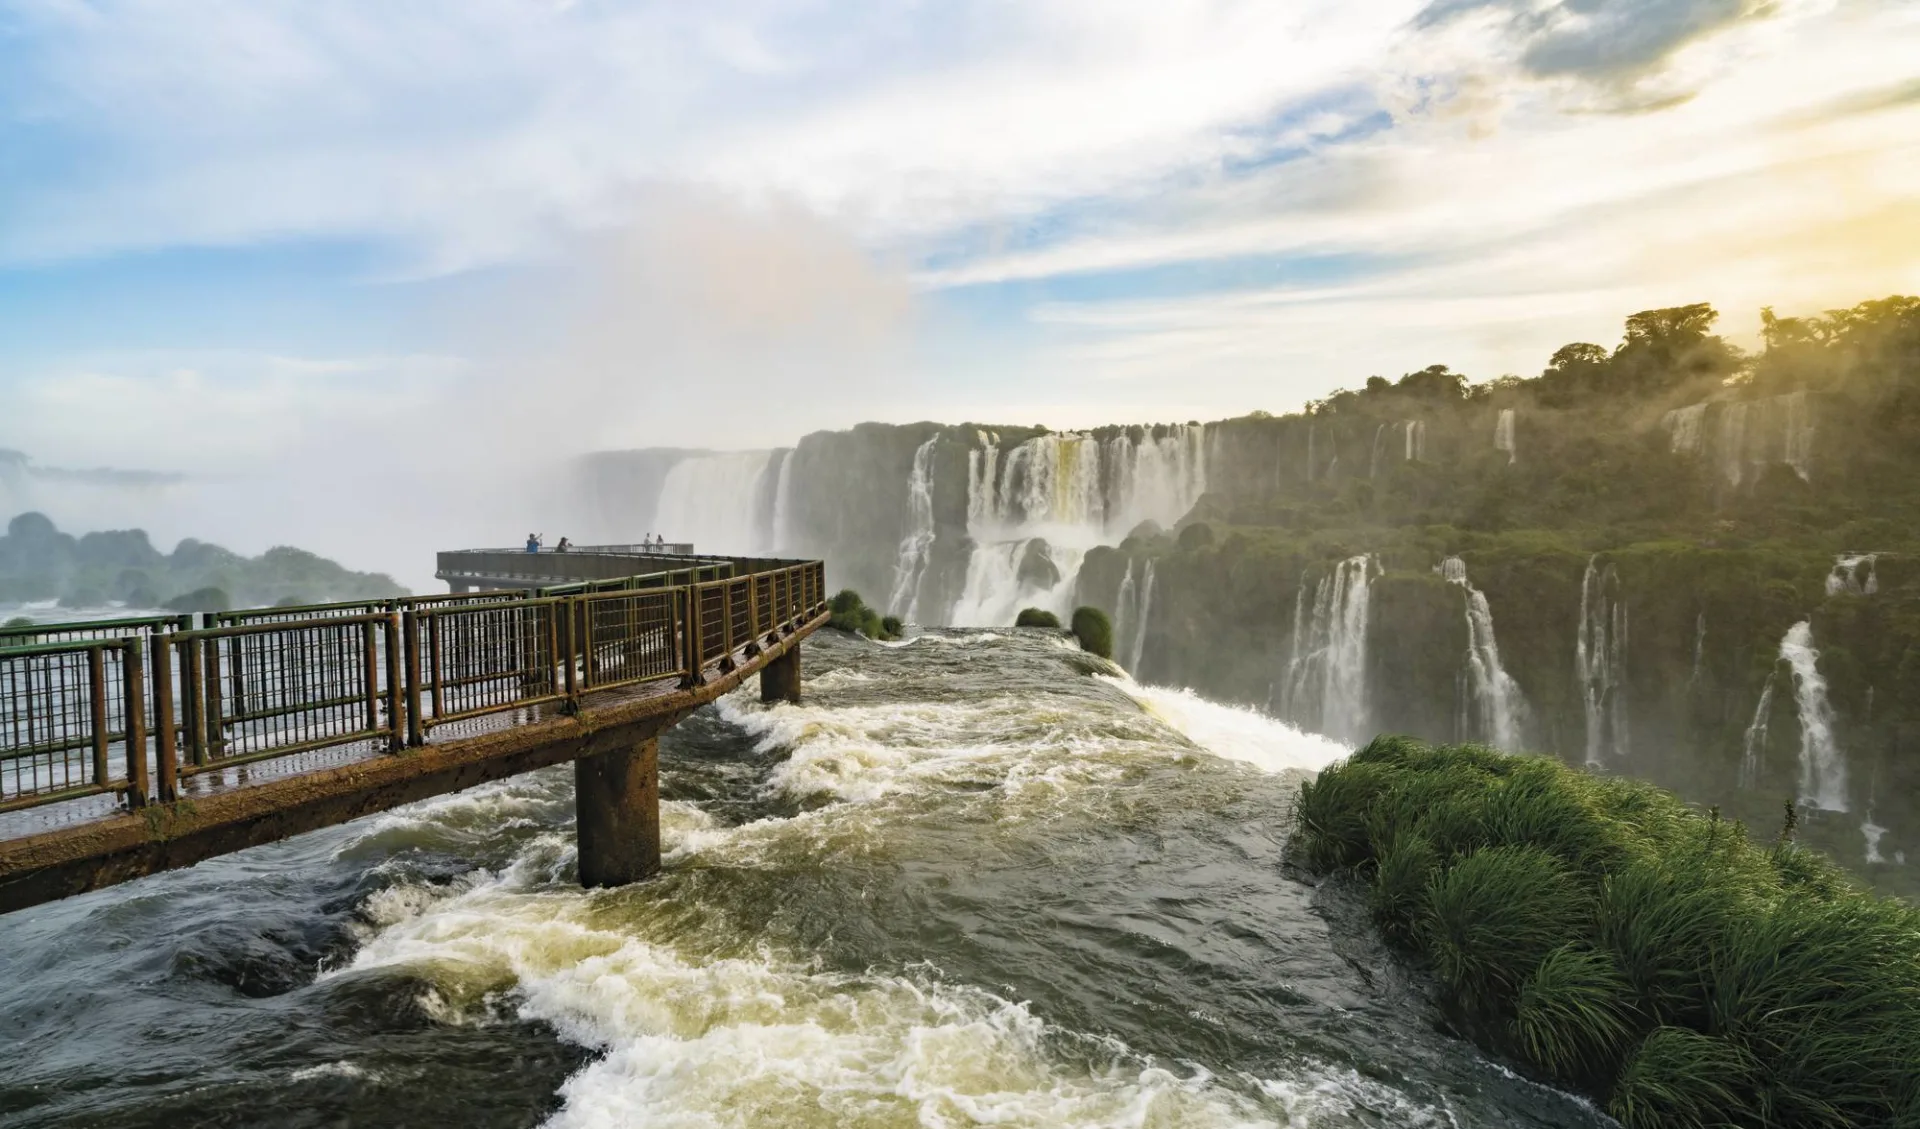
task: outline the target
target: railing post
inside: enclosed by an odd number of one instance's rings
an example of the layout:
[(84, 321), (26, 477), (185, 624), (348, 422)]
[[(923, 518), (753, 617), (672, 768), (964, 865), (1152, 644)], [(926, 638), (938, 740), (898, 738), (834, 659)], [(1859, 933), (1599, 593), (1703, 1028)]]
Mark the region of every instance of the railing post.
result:
[(424, 730), (421, 703), (421, 678), (419, 622), (422, 613), (416, 610), (406, 613), (403, 622), (403, 644), (404, 648), (407, 744), (416, 747), (424, 744)]
[(174, 803), (178, 798), (178, 751), (174, 701), (173, 644), (165, 635), (155, 635), (153, 642), (152, 662), (153, 668), (153, 695), (157, 746), (158, 798), (161, 803)]
[(556, 642), (556, 651), (564, 666), (563, 684), (560, 688), (569, 707), (578, 710), (580, 692), (576, 658), (576, 613), (581, 598), (570, 597), (554, 607), (555, 616), (550, 617), (550, 630), (558, 633), (560, 637)]
[(362, 624), (361, 637), (363, 652), (362, 666), (365, 682), (365, 727), (368, 732), (380, 731), (380, 670), (378, 625), (369, 621)]
[(214, 636), (203, 639), (202, 658), (205, 683), (204, 712), (206, 753), (209, 760), (223, 756), (225, 744), (221, 678), (221, 656), (220, 637)]
[(110, 775), (109, 758), (110, 727), (104, 647), (95, 646), (88, 650), (89, 674), (90, 718), (92, 729), (94, 785), (106, 787)]
[(426, 655), (428, 688), (433, 718), (439, 718), (444, 712), (441, 681), (442, 675), (442, 664), (440, 650), (440, 640), (439, 615), (428, 616), (426, 623)]
[(385, 646), (385, 691), (390, 751), (397, 751), (404, 747), (406, 740), (403, 701), (403, 692), (401, 670), (402, 657), (400, 652), (402, 645), (401, 616), (398, 612), (389, 611), (383, 626)]
[(190, 760), (197, 767), (206, 765), (209, 758), (207, 744), (204, 695), (205, 683), (203, 668), (203, 639), (191, 636), (183, 641), (185, 668), (182, 673), (182, 692)]
[(128, 637), (123, 642), (123, 675), (125, 694), (125, 732), (128, 784), (127, 796), (130, 809), (145, 807), (149, 797), (149, 780), (146, 750), (147, 731), (144, 669), (145, 659), (143, 646), (139, 637)]

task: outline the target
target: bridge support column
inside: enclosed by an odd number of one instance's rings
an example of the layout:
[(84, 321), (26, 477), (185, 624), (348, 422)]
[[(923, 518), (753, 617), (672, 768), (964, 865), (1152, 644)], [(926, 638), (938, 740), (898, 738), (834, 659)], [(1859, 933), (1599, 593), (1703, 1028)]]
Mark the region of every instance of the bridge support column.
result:
[(659, 796), (656, 739), (649, 738), (630, 751), (614, 751), (575, 760), (579, 882), (586, 887), (620, 886), (653, 876), (660, 868)]
[(800, 648), (797, 643), (784, 654), (765, 665), (759, 673), (763, 704), (784, 701), (798, 704), (801, 700), (801, 681)]

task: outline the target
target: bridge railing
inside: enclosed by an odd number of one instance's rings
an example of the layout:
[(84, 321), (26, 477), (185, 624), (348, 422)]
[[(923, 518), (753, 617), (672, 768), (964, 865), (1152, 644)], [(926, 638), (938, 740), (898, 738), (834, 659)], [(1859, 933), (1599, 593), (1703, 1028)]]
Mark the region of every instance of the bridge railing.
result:
[(723, 672), (825, 611), (824, 569), (820, 562), (783, 563), (732, 577), (730, 565), (709, 565), (634, 578), (626, 585), (565, 595), (484, 593), (219, 613), (200, 630), (184, 630), (184, 619), (117, 622), (148, 625), (146, 637), (74, 640), (0, 649), (0, 811), (103, 793), (120, 793), (130, 806), (175, 799), (183, 778), (257, 761), (357, 743), (384, 752), (424, 743), (435, 728), (505, 711), (550, 706), (572, 709), (589, 693), (667, 681), (695, 686), (715, 661)]
[(0, 650), (0, 811), (108, 792), (124, 793), (130, 806), (141, 806), (148, 795), (143, 644), (137, 636), (117, 641), (98, 640), (44, 644)]
[(191, 629), (193, 617), (190, 613), (167, 616), (135, 617), (33, 625), (0, 628), (0, 649), (14, 649), (35, 645), (100, 641), (117, 641), (129, 637), (148, 639), (154, 635)]

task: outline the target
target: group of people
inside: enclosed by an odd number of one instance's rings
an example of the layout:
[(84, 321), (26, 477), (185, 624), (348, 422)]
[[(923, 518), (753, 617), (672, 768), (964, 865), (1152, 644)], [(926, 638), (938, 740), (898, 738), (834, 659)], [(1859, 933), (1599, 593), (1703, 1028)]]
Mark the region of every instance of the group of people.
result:
[[(535, 533), (528, 533), (525, 544), (525, 551), (529, 553), (538, 553), (543, 543), (542, 535)], [(643, 538), (642, 547), (658, 549), (664, 548), (666, 544), (664, 536), (650, 533)], [(563, 536), (553, 550), (558, 553), (568, 553), (573, 546), (569, 539)]]

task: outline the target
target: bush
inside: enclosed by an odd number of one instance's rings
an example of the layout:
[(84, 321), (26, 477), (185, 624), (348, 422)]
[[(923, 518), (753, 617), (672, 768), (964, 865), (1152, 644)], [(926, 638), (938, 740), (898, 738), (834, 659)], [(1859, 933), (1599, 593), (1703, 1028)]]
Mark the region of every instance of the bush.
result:
[(3, 623), (0, 623), (0, 628), (9, 629), (23, 628), (31, 626), (33, 622), (30, 618), (23, 616), (17, 616), (9, 619)]
[(1073, 612), (1071, 620), (1071, 630), (1083, 649), (1102, 658), (1111, 659), (1113, 651), (1112, 638), (1112, 625), (1105, 613), (1096, 608), (1083, 606)]
[(1034, 607), (1028, 607), (1019, 612), (1015, 622), (1015, 627), (1031, 627), (1057, 629), (1062, 627), (1058, 616), (1049, 611)]
[(1770, 846), (1755, 845), (1740, 828), (1640, 781), (1595, 777), (1544, 758), (1507, 756), (1478, 746), (1436, 746), (1383, 736), (1301, 787), (1293, 851), (1309, 871), (1350, 870), (1369, 884), (1373, 915), (1388, 943), (1431, 963), (1443, 1007), (1470, 1038), (1547, 1078), (1595, 1096), (1629, 1129), (1657, 1126), (1768, 1126), (1920, 1125), (1920, 911), (1899, 900), (1876, 898), (1785, 834)]
[(865, 605), (858, 593), (851, 589), (843, 589), (832, 598), (829, 604), (831, 614), (828, 626), (875, 639), (897, 639), (900, 633), (900, 621), (893, 617), (883, 617), (873, 609)]

